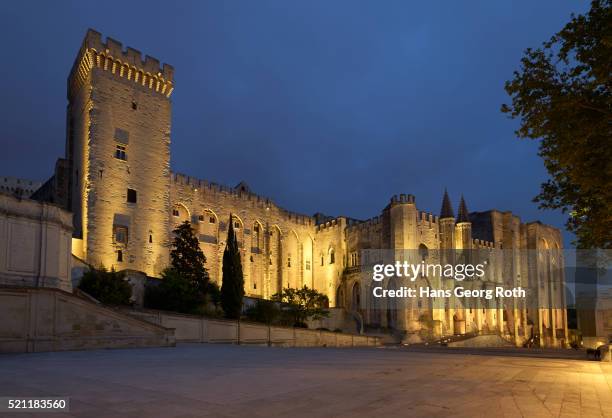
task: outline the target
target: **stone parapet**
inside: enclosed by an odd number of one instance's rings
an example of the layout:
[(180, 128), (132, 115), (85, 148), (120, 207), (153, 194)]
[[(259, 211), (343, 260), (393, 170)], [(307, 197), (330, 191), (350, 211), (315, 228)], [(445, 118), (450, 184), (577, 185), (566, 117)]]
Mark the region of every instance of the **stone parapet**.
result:
[(55, 287), (70, 291), (71, 287), (70, 275), (71, 267), (72, 214), (52, 204), (26, 199), (22, 200), (9, 195), (0, 194), (0, 285)]

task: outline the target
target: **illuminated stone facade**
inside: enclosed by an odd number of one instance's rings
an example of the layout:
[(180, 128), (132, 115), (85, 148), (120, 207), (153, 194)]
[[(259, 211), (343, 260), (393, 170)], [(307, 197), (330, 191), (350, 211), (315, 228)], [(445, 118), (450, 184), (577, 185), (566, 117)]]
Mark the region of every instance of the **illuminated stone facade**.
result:
[(82, 255), (92, 264), (139, 270), (155, 276), (168, 264), (167, 244), (170, 228), (168, 215), (170, 204), (170, 136), (171, 104), (169, 98), (172, 91), (173, 67), (166, 65), (160, 68), (158, 60), (147, 56), (143, 62), (140, 52), (129, 48), (123, 52), (121, 44), (109, 38), (104, 44), (99, 33), (88, 31), (70, 75), (68, 89), (67, 141), (66, 158), (70, 163), (71, 177), (71, 197), (70, 206), (74, 214), (75, 236), (82, 239)]
[[(231, 188), (169, 172), (170, 148), (171, 94), (174, 87), (172, 67), (147, 56), (143, 61), (140, 53), (128, 47), (125, 52), (119, 43), (109, 38), (104, 43), (99, 33), (90, 30), (86, 36), (69, 78), (68, 99), (67, 159), (70, 172), (70, 207), (74, 214), (75, 254), (95, 265), (141, 271), (156, 277), (169, 263), (169, 239), (173, 227), (186, 220), (192, 222), (201, 243), (211, 278), (220, 284), (222, 257), (231, 213), (241, 247), (246, 295), (268, 298), (283, 287), (310, 286), (328, 295), (332, 306), (344, 307), (367, 326), (400, 330), (417, 339), (488, 329), (515, 336), (517, 342), (527, 336), (529, 320), (537, 327), (551, 329), (549, 343), (556, 344), (567, 335), (566, 315), (562, 308), (552, 313), (527, 312), (521, 306), (505, 314), (500, 310), (489, 309), (481, 314), (449, 309), (433, 313), (434, 307), (419, 306), (394, 311), (382, 301), (378, 305), (360, 296), (368, 293), (361, 272), (361, 253), (365, 249), (434, 250), (448, 248), (517, 249), (537, 248), (545, 242), (560, 249), (562, 240), (558, 230), (538, 223), (524, 224), (512, 213), (494, 211), (468, 214), (465, 202), (460, 205), (459, 216), (455, 219), (446, 196), (441, 217), (419, 211), (413, 195), (396, 195), (378, 217), (363, 221), (342, 217), (306, 216), (281, 209), (268, 199), (254, 194), (244, 182)], [(512, 256), (503, 268), (515, 278), (530, 264)], [(430, 310), (426, 320), (435, 324), (425, 330), (423, 312)]]

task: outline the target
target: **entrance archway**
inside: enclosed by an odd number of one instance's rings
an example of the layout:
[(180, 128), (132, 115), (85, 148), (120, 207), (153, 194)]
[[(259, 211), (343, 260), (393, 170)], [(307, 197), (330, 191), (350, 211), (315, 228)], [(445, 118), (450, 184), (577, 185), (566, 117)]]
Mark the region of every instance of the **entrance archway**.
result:
[(351, 306), (351, 310), (356, 311), (360, 311), (361, 309), (361, 296), (360, 287), (358, 282), (355, 282), (352, 288)]

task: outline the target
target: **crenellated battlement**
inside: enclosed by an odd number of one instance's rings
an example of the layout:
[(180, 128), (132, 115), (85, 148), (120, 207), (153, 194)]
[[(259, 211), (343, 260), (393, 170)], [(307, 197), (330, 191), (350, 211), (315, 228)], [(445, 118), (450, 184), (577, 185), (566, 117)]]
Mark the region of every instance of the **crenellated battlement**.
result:
[(415, 196), (411, 194), (398, 194), (400, 195), (395, 195), (391, 197), (390, 201), (391, 205), (400, 204), (415, 204)]
[(474, 249), (485, 248), (494, 249), (496, 245), (492, 242), (487, 241), (479, 239), (473, 239), (472, 241)]
[(419, 211), (417, 215), (417, 220), (419, 224), (423, 224), (428, 223), (430, 228), (431, 227), (437, 225), (439, 220), (438, 216), (432, 214), (432, 213), (424, 211)]
[(354, 230), (363, 230), (380, 225), (382, 222), (382, 216), (375, 216), (375, 217), (362, 221), (350, 224), (347, 227), (347, 229)]
[(94, 68), (98, 68), (139, 84), (169, 98), (174, 88), (173, 80), (174, 74), (174, 68), (170, 65), (164, 63), (161, 67), (159, 60), (148, 55), (143, 58), (141, 52), (135, 49), (128, 47), (124, 50), (121, 43), (109, 37), (103, 42), (101, 33), (89, 28), (87, 32), (70, 74), (68, 86), (68, 98), (72, 96), (74, 92), (78, 91), (87, 78), (90, 71)]
[(342, 227), (342, 220), (346, 218), (342, 217), (338, 217), (321, 224), (317, 225), (316, 226), (315, 232), (320, 232), (327, 231), (340, 228)]
[(306, 225), (314, 225), (315, 222), (313, 217), (284, 209), (278, 206), (270, 199), (256, 194), (249, 191), (245, 191), (205, 180), (199, 179), (186, 175), (178, 173), (172, 173), (171, 178), (171, 182), (175, 185), (182, 186), (191, 190), (191, 192), (199, 194), (202, 198), (207, 197), (215, 198), (221, 196), (250, 203), (251, 207), (268, 210), (274, 210), (283, 218), (291, 222)]

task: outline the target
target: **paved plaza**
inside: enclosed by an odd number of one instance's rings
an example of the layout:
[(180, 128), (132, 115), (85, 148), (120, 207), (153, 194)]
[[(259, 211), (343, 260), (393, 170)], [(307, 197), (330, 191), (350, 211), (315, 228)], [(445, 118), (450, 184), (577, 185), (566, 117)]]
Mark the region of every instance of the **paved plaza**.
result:
[(258, 417), (284, 416), (299, 417), (328, 416), (365, 417), (406, 416), (506, 416), (510, 417), (585, 416), (612, 416), (612, 366), (608, 363), (578, 360), (410, 351), (398, 348), (346, 349), (321, 349), (278, 348), (201, 344), (166, 348), (0, 355), (0, 396), (23, 397), (70, 397), (70, 412), (47, 414), (15, 413), (15, 417), (39, 416), (118, 417)]

